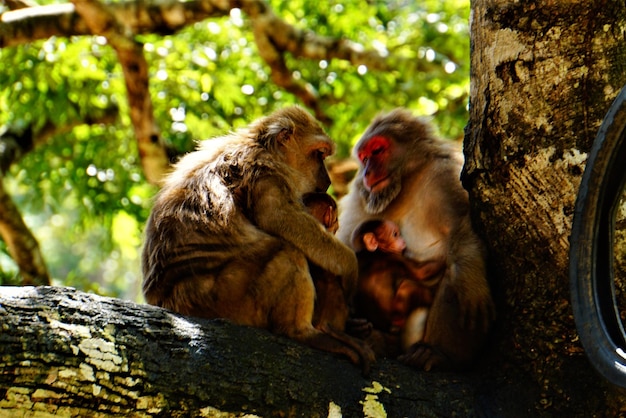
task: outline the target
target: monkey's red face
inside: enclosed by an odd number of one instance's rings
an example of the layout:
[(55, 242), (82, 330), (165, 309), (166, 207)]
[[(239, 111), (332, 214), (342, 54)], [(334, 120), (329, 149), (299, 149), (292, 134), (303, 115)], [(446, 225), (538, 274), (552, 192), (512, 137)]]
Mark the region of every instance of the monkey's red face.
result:
[(391, 152), (391, 142), (387, 137), (381, 136), (374, 136), (365, 142), (358, 150), (357, 155), (363, 166), (364, 173), (363, 178), (363, 186), (370, 192), (375, 193), (386, 188), (391, 182), (390, 176), (387, 167)]

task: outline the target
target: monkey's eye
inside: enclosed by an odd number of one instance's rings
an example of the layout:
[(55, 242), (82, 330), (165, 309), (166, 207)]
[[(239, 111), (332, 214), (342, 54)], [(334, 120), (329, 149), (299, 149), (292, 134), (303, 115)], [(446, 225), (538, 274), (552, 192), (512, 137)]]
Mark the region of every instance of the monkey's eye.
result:
[(385, 149), (382, 147), (377, 147), (379, 148), (375, 148), (372, 152), (372, 155), (378, 155), (382, 153)]

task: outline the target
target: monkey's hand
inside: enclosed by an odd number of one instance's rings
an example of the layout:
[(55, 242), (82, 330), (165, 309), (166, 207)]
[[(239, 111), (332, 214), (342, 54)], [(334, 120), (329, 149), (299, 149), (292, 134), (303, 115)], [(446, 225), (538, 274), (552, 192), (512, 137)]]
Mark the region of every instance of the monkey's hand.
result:
[(355, 290), (357, 281), (358, 267), (356, 256), (352, 250), (322, 228), (317, 220), (305, 211), (301, 204), (295, 202), (298, 200), (285, 193), (286, 188), (280, 179), (268, 176), (257, 181), (251, 199), (255, 202), (254, 207), (253, 220), (259, 228), (272, 235), (280, 237), (289, 242), (302, 251), (308, 260), (333, 275), (340, 277), (342, 286), (346, 295), (350, 296)]
[(367, 339), (371, 335), (373, 328), (372, 324), (367, 319), (361, 318), (349, 318), (346, 322), (346, 333), (352, 336), (362, 339)]
[(454, 295), (458, 300), (459, 318), (461, 326), (468, 329), (477, 329), (486, 332), (495, 318), (495, 307), (491, 295), (488, 283), (483, 275), (472, 272), (459, 272), (457, 266), (450, 266), (447, 274), (452, 275), (449, 281)]

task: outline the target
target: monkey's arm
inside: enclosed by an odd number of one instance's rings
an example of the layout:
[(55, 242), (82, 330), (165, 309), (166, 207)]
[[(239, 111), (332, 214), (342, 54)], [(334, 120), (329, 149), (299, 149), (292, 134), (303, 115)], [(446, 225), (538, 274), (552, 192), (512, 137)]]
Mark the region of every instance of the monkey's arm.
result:
[(478, 328), (486, 331), (495, 317), (495, 309), (486, 275), (485, 254), (482, 243), (469, 226), (469, 218), (461, 229), (451, 236), (451, 255), (446, 273), (450, 286), (455, 292), (459, 301), (459, 313), (462, 324), (468, 328)]
[(308, 260), (334, 275), (341, 276), (345, 284), (352, 288), (356, 285), (357, 261), (354, 252), (340, 242), (332, 235), (324, 230), (320, 223), (305, 211), (299, 203), (286, 192), (281, 180), (273, 177), (266, 177), (257, 182), (252, 192), (253, 212), (254, 220), (259, 228), (273, 235), (281, 237), (292, 244), (306, 255)]
[(486, 254), (483, 243), (472, 228), (469, 212), (469, 197), (458, 181), (452, 174), (437, 177), (440, 202), (444, 202), (440, 206), (431, 208), (431, 214), (438, 213), (437, 223), (441, 228), (445, 243), (446, 269), (442, 281), (442, 285), (447, 287), (456, 295), (459, 305), (458, 313), (462, 325), (470, 329), (487, 329), (495, 317), (495, 310), (489, 286), (486, 277)]

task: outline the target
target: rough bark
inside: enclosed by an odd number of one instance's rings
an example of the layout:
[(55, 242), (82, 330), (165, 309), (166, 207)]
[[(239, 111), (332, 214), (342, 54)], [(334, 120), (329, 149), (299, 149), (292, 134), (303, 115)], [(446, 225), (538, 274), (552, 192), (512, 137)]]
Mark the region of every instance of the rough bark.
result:
[(517, 397), (515, 405), (506, 405), (508, 400), (492, 398), (493, 385), (474, 374), (424, 373), (407, 368), (394, 361), (380, 360), (369, 377), (363, 377), (357, 367), (344, 360), (258, 329), (236, 326), (221, 320), (208, 321), (186, 318), (155, 307), (92, 295), (65, 288), (14, 288), (0, 287), (0, 416), (48, 415), (97, 417), (102, 416), (211, 416), (218, 411), (240, 415), (321, 417), (334, 416), (400, 417), (481, 416), (498, 414), (506, 407), (511, 416), (524, 416), (530, 407)]
[[(580, 414), (584, 410), (589, 415), (610, 415), (626, 408), (626, 400), (617, 389), (602, 381), (589, 364), (578, 341), (570, 303), (568, 276), (569, 237), (575, 200), (588, 151), (603, 117), (615, 96), (625, 82), (626, 44), (623, 40), (622, 29), (626, 23), (626, 10), (623, 3), (611, 1), (562, 2), (544, 1), (514, 2), (507, 0), (477, 0), (472, 3), (470, 121), (466, 134), (466, 163), (464, 179), (472, 198), (476, 224), (488, 243), (492, 255), (493, 283), (500, 315), (493, 346), (493, 368), (502, 368), (499, 378), (511, 382), (521, 373), (529, 376), (537, 392), (536, 408), (550, 415)], [(517, 365), (507, 371), (502, 365)]]

